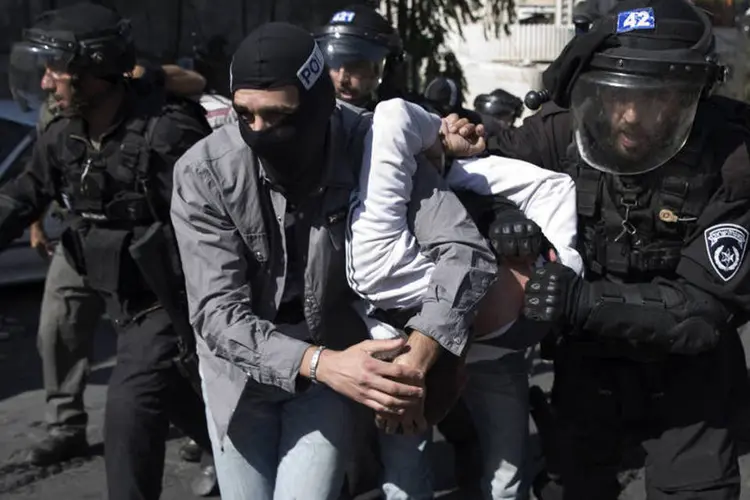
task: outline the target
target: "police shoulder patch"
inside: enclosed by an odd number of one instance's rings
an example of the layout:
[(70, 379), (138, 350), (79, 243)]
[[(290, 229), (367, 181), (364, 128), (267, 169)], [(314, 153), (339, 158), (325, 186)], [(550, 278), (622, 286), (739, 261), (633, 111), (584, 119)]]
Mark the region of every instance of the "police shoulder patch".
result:
[(740, 268), (745, 256), (749, 234), (747, 229), (737, 224), (723, 223), (712, 226), (704, 231), (704, 237), (709, 261), (715, 272), (724, 282), (728, 282), (736, 275)]
[(313, 51), (305, 62), (299, 69), (297, 73), (298, 78), (306, 90), (309, 90), (316, 83), (323, 71), (325, 66), (324, 56), (317, 43), (315, 43), (314, 46)]
[(641, 8), (618, 13), (616, 31), (618, 33), (623, 33), (635, 30), (654, 29), (656, 25), (654, 15), (653, 8)]

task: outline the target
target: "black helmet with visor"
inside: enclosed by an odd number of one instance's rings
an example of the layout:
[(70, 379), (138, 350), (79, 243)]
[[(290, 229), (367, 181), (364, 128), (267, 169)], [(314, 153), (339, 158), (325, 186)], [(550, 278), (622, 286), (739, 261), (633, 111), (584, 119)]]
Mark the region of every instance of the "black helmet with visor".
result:
[(322, 50), (328, 67), (335, 70), (345, 67), (355, 67), (362, 64), (370, 64), (380, 77), (382, 83), (389, 71), (389, 66), (401, 63), (403, 58), (403, 47), (401, 39), (398, 34), (385, 18), (372, 9), (365, 6), (355, 5), (346, 8), (334, 14), (328, 24), (316, 33), (316, 39)]
[(24, 30), (23, 40), (12, 45), (9, 61), (9, 82), (13, 97), (23, 107), (38, 107), (47, 98), (47, 92), (42, 89), (41, 82), (45, 74), (77, 76), (86, 73), (104, 79), (117, 80), (135, 67), (135, 50), (129, 22), (107, 8), (94, 4), (83, 3), (44, 13), (31, 29)]
[(573, 115), (574, 137), (578, 151), (585, 163), (598, 170), (618, 175), (638, 175), (654, 170), (674, 157), (686, 143), (691, 132), (699, 101), (723, 79), (724, 69), (717, 61), (714, 38), (710, 21), (706, 15), (687, 0), (625, 0), (608, 16), (597, 21), (589, 32), (575, 38), (543, 76), (546, 87), (557, 104), (570, 109)]
[(476, 97), (474, 101), (474, 107), (477, 112), (499, 118), (503, 118), (508, 117), (514, 120), (520, 117), (523, 112), (523, 102), (517, 97), (502, 89), (497, 89), (488, 94), (481, 94)]

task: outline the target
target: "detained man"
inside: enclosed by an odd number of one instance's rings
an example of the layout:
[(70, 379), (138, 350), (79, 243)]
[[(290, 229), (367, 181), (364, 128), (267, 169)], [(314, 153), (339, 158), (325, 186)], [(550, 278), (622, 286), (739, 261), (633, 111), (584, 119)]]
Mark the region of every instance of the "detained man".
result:
[[(409, 311), (418, 311), (431, 296), (427, 286), (435, 265), (422, 250), (419, 236), (411, 232), (407, 218), (414, 205), (423, 172), (434, 167), (417, 161), (414, 155), (426, 149), (434, 157), (433, 149), (440, 144), (441, 120), (418, 106), (400, 99), (381, 102), (375, 109), (370, 141), (366, 142), (358, 196), (351, 210), (347, 257), (350, 285), (372, 305), (369, 309), (359, 308), (369, 327), (372, 338), (398, 338), (403, 335), (390, 320)], [(497, 206), (471, 211), (480, 230), (487, 235), (499, 258), (505, 258), (498, 280), (479, 308), (475, 323), (475, 337), (466, 357), (468, 378), (462, 395), (479, 435), (483, 460), (482, 493), (487, 499), (526, 498), (520, 488), (525, 457), (528, 415), (527, 393), (528, 389), (524, 350), (541, 339), (521, 323), (515, 324), (523, 303), (523, 288), (543, 244), (520, 245), (514, 253), (506, 243), (512, 239), (515, 223), (508, 227), (504, 210), (497, 212)], [(454, 161), (446, 175), (447, 182), (452, 188), (485, 196), (501, 195), (506, 197), (513, 210), (515, 204), (540, 227), (554, 252), (553, 258), (581, 273), (582, 260), (574, 248), (577, 222), (575, 188), (568, 175), (547, 171), (525, 162), (495, 156)], [(432, 499), (433, 490), (427, 453), (431, 431), (425, 427), (426, 419), (419, 415), (410, 422), (409, 414), (381, 419), (380, 447), (385, 471), (383, 491), (387, 499)], [(533, 228), (521, 223), (519, 231), (532, 236)], [(397, 425), (413, 435), (409, 436), (394, 434)], [(468, 207), (477, 198), (463, 193)], [(448, 144), (456, 138), (450, 135), (442, 140)], [(533, 241), (520, 235), (519, 241)], [(483, 149), (481, 142), (476, 148), (477, 153)], [(517, 257), (532, 258), (527, 263)]]
[[(210, 432), (223, 499), (264, 499), (338, 498), (351, 450), (357, 402), (375, 411), (397, 415), (422, 404), (425, 374), (438, 359), (461, 357), (468, 340), (469, 325), (477, 306), (495, 279), (496, 259), (456, 197), (434, 171), (420, 209), (408, 220), (436, 263), (429, 287), (440, 292), (411, 323), (410, 354), (399, 363), (387, 363), (376, 357), (404, 348), (404, 340), (368, 341), (364, 323), (351, 305), (357, 300), (346, 281), (345, 234), (348, 209), (371, 120), (366, 112), (335, 101), (333, 85), (325, 69), (322, 53), (308, 32), (286, 23), (268, 23), (255, 30), (238, 47), (231, 66), (231, 91), (239, 122), (223, 126), (184, 155), (175, 168), (172, 215), (185, 274), (192, 327), (195, 331)], [(433, 212), (444, 216), (440, 227), (431, 227)]]

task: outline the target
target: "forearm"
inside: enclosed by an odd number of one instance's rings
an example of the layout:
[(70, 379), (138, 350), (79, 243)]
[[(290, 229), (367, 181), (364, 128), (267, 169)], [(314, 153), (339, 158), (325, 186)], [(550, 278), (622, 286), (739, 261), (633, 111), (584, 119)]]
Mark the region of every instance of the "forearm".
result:
[(582, 301), (592, 306), (580, 308), (572, 321), (580, 330), (598, 335), (660, 345), (671, 352), (697, 352), (709, 349), (714, 346), (722, 329), (728, 322), (730, 314), (723, 304), (712, 296), (684, 282), (661, 280), (653, 283), (631, 284), (618, 284), (601, 281), (587, 284)]
[(0, 192), (0, 249), (5, 248), (14, 240), (21, 236), (25, 230), (27, 228), (42, 215), (43, 211), (37, 207), (29, 204), (23, 203), (8, 195)]
[(303, 355), (309, 344), (286, 335), (272, 322), (263, 318), (253, 310), (253, 291), (248, 281), (249, 268), (244, 241), (236, 234), (236, 227), (216, 201), (219, 197), (206, 181), (208, 173), (197, 165), (184, 165), (178, 162), (175, 172), (174, 190), (171, 206), (171, 216), (185, 277), (185, 284), (192, 327), (215, 356), (226, 360), (243, 370), (249, 377), (260, 383), (275, 386), (294, 393)]
[(42, 133), (34, 147), (31, 159), (23, 172), (3, 185), (0, 189), (0, 248), (4, 248), (12, 241), (22, 235), (24, 231), (34, 221), (40, 219), (44, 212), (51, 202), (54, 189), (51, 170), (48, 163), (46, 146), (47, 136)]
[(450, 191), (436, 171), (428, 166), (421, 165), (416, 177), (409, 217), (414, 233), (422, 251), (435, 265), (426, 291), (423, 297), (421, 312), (406, 324), (408, 328), (419, 331), (437, 341), (441, 346), (455, 355), (461, 355), (468, 342), (469, 333), (478, 304), (485, 295), (496, 278), (497, 266), (495, 256), (454, 193)]
[(443, 349), (436, 340), (418, 331), (414, 330), (410, 334), (407, 343), (408, 347), (407, 351), (410, 355), (412, 359), (412, 365), (423, 373), (426, 373), (435, 363), (438, 359)]
[(413, 112), (422, 110), (399, 99), (380, 103), (374, 112), (372, 129), (365, 144), (359, 187), (358, 200), (352, 207), (349, 221), (347, 261), (349, 285), (362, 297), (384, 309), (417, 307), (426, 288), (433, 264), (420, 253), (418, 244), (407, 223), (407, 207), (412, 196), (413, 178), (417, 169), (417, 162), (414, 156), (435, 141), (440, 125), (440, 119), (426, 113), (420, 114)]
[(577, 214), (575, 185), (568, 175), (549, 171), (526, 162), (494, 156), (484, 158), (455, 161), (447, 177), (447, 181), (452, 188), (468, 190), (481, 195), (491, 195), (505, 197), (522, 211), (526, 218), (536, 223), (541, 229), (544, 235), (557, 251), (560, 261), (580, 274), (583, 267), (582, 259), (575, 249), (577, 229)]
[(501, 130), (493, 136), (487, 138), (487, 148), (490, 154), (514, 158), (525, 161), (549, 170), (557, 171), (561, 170), (560, 160), (566, 157), (566, 151), (573, 138), (571, 126), (572, 120), (568, 111), (557, 107), (551, 102), (544, 106), (549, 107), (525, 119), (520, 127)]
[(186, 96), (193, 96), (201, 94), (205, 90), (206, 81), (204, 77), (197, 72), (185, 69), (177, 65), (163, 65), (165, 89), (177, 95)]
[(239, 368), (252, 379), (261, 384), (274, 386), (291, 393), (296, 392), (296, 381), (304, 365), (302, 356), (311, 345), (284, 334), (273, 322), (261, 318), (253, 313), (248, 302), (240, 298), (238, 294), (222, 294), (206, 300), (196, 300), (195, 293), (188, 288), (188, 294), (192, 324), (196, 333), (204, 339), (209, 349), (216, 357), (226, 360)]

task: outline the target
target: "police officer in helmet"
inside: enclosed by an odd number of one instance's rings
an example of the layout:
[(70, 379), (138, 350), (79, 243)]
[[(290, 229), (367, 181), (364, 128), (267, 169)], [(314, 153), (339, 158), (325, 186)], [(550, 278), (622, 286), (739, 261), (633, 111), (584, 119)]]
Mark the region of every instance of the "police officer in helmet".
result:
[(550, 340), (556, 367), (553, 400), (558, 420), (557, 463), (551, 464), (561, 476), (565, 499), (616, 499), (620, 490), (616, 477), (625, 435), (638, 437), (645, 451), (648, 499), (738, 499), (740, 487), (736, 447), (728, 429), (729, 419), (747, 390), (743, 355), (736, 328), (750, 310), (749, 265), (746, 252), (750, 223), (750, 161), (747, 147), (750, 135), (742, 115), (748, 108), (735, 101), (710, 95), (725, 73), (714, 55), (714, 38), (708, 17), (686, 0), (625, 0), (583, 34), (576, 36), (542, 77), (552, 101), (516, 129), (503, 130), (489, 139), (489, 150), (567, 172), (576, 182), (579, 223), (578, 245), (586, 265), (584, 279), (555, 262), (537, 270), (526, 286), (525, 313), (528, 319), (555, 324), (562, 336)]
[(463, 96), (462, 91), (457, 82), (450, 78), (440, 76), (433, 79), (426, 85), (422, 97), (425, 99), (420, 103), (422, 107), (429, 111), (442, 117), (455, 113), (458, 117), (467, 119), (474, 124), (478, 124), (482, 123), (482, 117), (474, 111), (468, 109), (463, 106)]
[[(0, 249), (19, 236), (54, 200), (65, 206), (69, 215), (61, 243), (66, 259), (101, 296), (118, 335), (118, 359), (109, 383), (104, 439), (109, 499), (156, 499), (160, 496), (165, 446), (170, 421), (207, 448), (209, 444), (202, 400), (185, 374), (195, 374), (191, 347), (192, 335), (179, 293), (183, 286), (169, 219), (173, 164), (191, 145), (211, 131), (201, 111), (190, 101), (174, 98), (149, 85), (123, 75), (135, 66), (135, 52), (128, 22), (114, 12), (96, 4), (83, 3), (45, 13), (34, 27), (25, 31), (23, 40), (13, 46), (10, 57), (10, 81), (12, 93), (25, 107), (40, 104), (51, 92), (62, 111), (38, 137), (26, 171), (0, 189)], [(52, 428), (47, 446), (85, 446), (85, 421), (76, 433)]]
[(353, 5), (335, 13), (327, 25), (316, 34), (316, 40), (322, 50), (334, 84), (337, 98), (350, 104), (372, 110), (378, 100), (396, 96), (403, 91), (400, 79), (404, 54), (401, 40), (398, 34), (385, 18), (369, 7), (358, 5)]
[(481, 94), (476, 97), (474, 101), (474, 108), (482, 117), (482, 122), (488, 135), (492, 135), (500, 129), (512, 127), (516, 121), (520, 118), (523, 112), (523, 102), (517, 97), (502, 89), (498, 88), (487, 94)]

